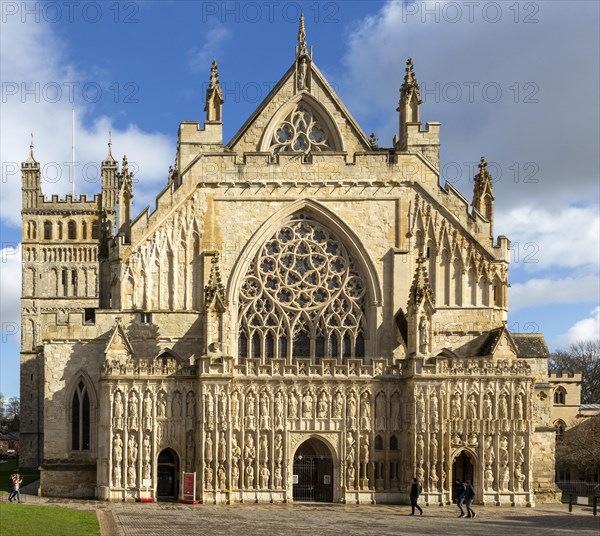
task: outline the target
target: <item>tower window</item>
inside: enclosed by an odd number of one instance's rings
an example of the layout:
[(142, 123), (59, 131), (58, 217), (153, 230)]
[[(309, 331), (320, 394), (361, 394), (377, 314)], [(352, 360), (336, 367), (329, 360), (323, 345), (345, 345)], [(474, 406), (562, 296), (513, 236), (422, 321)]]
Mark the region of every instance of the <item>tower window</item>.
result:
[(152, 314), (148, 312), (144, 312), (140, 313), (140, 322), (144, 324), (151, 324), (152, 322)]
[(45, 223), (44, 221), (44, 239), (47, 240), (51, 240), (52, 238), (52, 224), (50, 221), (46, 221)]
[(76, 225), (74, 221), (69, 221), (68, 224), (68, 239), (72, 240), (76, 239)]
[(98, 221), (93, 221), (91, 227), (91, 232), (92, 236), (91, 237), (92, 239), (97, 240), (99, 237), (99, 232)]

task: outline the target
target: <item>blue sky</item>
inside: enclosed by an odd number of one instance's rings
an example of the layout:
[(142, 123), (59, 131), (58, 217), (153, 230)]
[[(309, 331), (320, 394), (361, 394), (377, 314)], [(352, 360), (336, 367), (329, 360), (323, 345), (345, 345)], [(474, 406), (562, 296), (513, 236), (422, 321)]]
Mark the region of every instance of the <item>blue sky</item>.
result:
[(20, 176), (16, 168), (26, 157), (32, 131), (34, 135), (35, 153), (44, 168), (43, 193), (68, 193), (71, 188), (65, 163), (70, 160), (72, 107), (76, 109), (77, 192), (90, 194), (100, 190), (95, 171), (105, 153), (110, 129), (114, 155), (120, 158), (124, 153), (138, 168), (135, 196), (136, 212), (152, 202), (165, 183), (168, 166), (173, 162), (179, 121), (203, 119), (204, 96), (213, 57), (218, 60), (224, 96), (224, 139), (230, 139), (293, 61), (299, 11), (305, 12), (307, 34), (314, 60), (366, 133), (376, 132), (381, 146), (389, 146), (399, 121), (395, 111), (406, 58), (412, 56), (423, 96), (422, 121), (442, 121), (442, 175), (471, 199), (473, 163), (485, 154), (495, 177), (496, 213), (495, 232), (513, 240), (509, 325), (514, 331), (543, 331), (551, 348), (563, 347), (578, 339), (598, 338), (599, 322), (599, 86), (599, 3), (591, 2), (464, 3), (460, 2), (90, 2), (55, 2), (2, 2), (0, 154), (2, 165), (0, 216), (2, 250), (0, 307), (2, 328), (0, 371), (0, 393), (18, 395), (20, 263)]

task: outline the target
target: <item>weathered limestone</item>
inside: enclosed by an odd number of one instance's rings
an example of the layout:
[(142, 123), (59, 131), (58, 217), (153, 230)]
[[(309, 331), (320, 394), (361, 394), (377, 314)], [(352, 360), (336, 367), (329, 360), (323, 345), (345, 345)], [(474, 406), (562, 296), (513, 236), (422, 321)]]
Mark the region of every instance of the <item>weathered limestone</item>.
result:
[(222, 142), (222, 100), (217, 65), (213, 62), (204, 123), (184, 122), (179, 127), (176, 163), (152, 213), (147, 210), (131, 220), (132, 181), (125, 159), (120, 170), (110, 153), (103, 163), (102, 193), (93, 200), (44, 201), (39, 185), (39, 164), (31, 156), (23, 165), (24, 210), (22, 390), (23, 394), (23, 461), (42, 467), (42, 494), (92, 496), (110, 500), (134, 500), (148, 497), (180, 496), (181, 471), (197, 472), (197, 495), (205, 502), (302, 500), (310, 462), (320, 476), (311, 500), (368, 503), (406, 500), (413, 475), (421, 479), (427, 503), (449, 503), (454, 477), (473, 479), (478, 498), (489, 504), (529, 505), (552, 496), (553, 433), (550, 427), (551, 396), (546, 369), (547, 349), (542, 336), (513, 334), (506, 329), (509, 243), (505, 237), (493, 238), (493, 194), (483, 159), (473, 206), (451, 186), (439, 187), (439, 124), (420, 129), (418, 88), (411, 61), (401, 93), (399, 138), (391, 148), (378, 148), (367, 138), (313, 63), (302, 23), (295, 61), (267, 99), (227, 145)]

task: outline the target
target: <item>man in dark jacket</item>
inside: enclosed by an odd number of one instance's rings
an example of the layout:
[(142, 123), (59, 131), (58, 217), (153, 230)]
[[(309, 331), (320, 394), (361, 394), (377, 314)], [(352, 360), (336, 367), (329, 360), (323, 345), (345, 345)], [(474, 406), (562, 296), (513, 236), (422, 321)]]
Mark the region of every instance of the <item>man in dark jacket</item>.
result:
[(465, 517), (471, 518), (476, 518), (476, 513), (472, 510), (471, 506), (474, 500), (475, 496), (475, 492), (473, 486), (470, 481), (466, 481), (466, 486), (465, 503), (467, 510), (467, 516)]
[(457, 479), (454, 486), (453, 493), (453, 499), (456, 503), (460, 511), (459, 517), (464, 517), (465, 513), (463, 507), (463, 503), (465, 499), (466, 491), (466, 485), (459, 479)]
[(423, 511), (421, 507), (416, 503), (418, 503), (418, 499), (422, 491), (422, 487), (418, 481), (417, 478), (413, 478), (413, 482), (411, 486), (410, 496), (412, 511), (410, 515), (415, 515), (415, 508), (419, 510), (421, 516), (423, 515)]

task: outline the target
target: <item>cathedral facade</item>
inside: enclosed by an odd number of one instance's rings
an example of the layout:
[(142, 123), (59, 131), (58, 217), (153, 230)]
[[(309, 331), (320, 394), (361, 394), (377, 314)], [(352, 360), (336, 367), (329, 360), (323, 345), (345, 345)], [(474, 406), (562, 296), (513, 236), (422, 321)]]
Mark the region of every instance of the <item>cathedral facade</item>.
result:
[(222, 139), (222, 98), (217, 65), (213, 62), (203, 125), (188, 121), (180, 123), (176, 159), (154, 209), (132, 217), (133, 181), (126, 158), (119, 167), (110, 150), (102, 165), (102, 191), (96, 197), (44, 198), (39, 167), (32, 150), (23, 165), (23, 262), (21, 382), (21, 466), (41, 466), (41, 494), (120, 500), (182, 498), (182, 472), (196, 473), (196, 495), (204, 503), (302, 501), (365, 503), (407, 501), (412, 477), (420, 479), (427, 504), (448, 504), (454, 479), (472, 479), (478, 499), (487, 504), (533, 505), (554, 498), (554, 429), (550, 423), (551, 393), (547, 370), (548, 349), (541, 334), (513, 334), (506, 328), (509, 240), (493, 235), (494, 201), (492, 178), (482, 157), (471, 203), (450, 184), (441, 185), (439, 158), (440, 123), (421, 124), (419, 86), (409, 59), (399, 101), (399, 131), (390, 148), (379, 147), (374, 136), (366, 136), (314, 64), (301, 21), (294, 63), (229, 143)]

